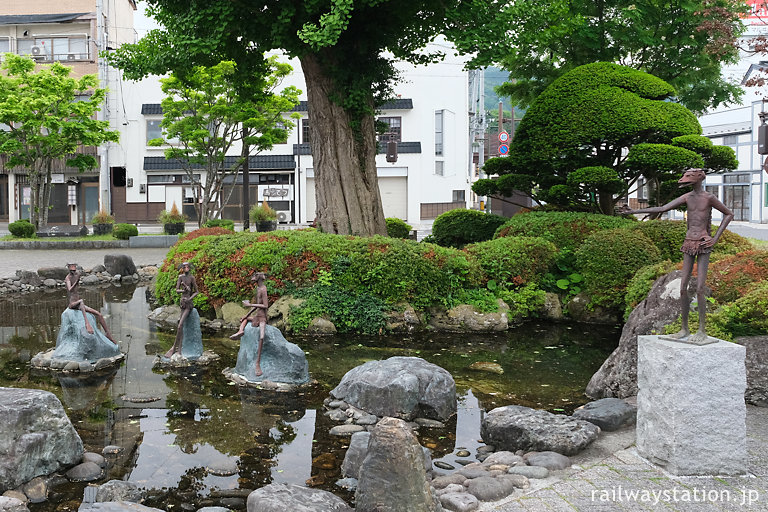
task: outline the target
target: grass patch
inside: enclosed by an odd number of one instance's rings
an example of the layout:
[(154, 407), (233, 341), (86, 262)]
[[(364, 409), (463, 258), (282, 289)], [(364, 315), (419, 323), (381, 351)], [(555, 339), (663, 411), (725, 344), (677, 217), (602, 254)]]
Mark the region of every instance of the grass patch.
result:
[(9, 234), (2, 237), (0, 241), (9, 242), (45, 241), (59, 242), (68, 241), (98, 241), (100, 240), (109, 241), (118, 240), (110, 234), (104, 235), (93, 235), (74, 237), (39, 237), (35, 236), (27, 238), (20, 238)]
[(753, 238), (748, 238), (748, 241), (753, 245), (756, 250), (768, 250), (768, 240), (761, 240)]

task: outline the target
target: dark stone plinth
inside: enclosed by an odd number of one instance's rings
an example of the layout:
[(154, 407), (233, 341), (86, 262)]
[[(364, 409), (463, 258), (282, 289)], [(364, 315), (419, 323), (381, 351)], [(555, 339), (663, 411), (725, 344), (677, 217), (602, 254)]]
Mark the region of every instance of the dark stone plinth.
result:
[(62, 360), (95, 362), (100, 359), (116, 357), (121, 354), (118, 346), (107, 338), (100, 329), (97, 319), (92, 314), (87, 313), (89, 323), (95, 332), (91, 334), (87, 332), (82, 311), (67, 308), (61, 315), (61, 325), (58, 335), (55, 349), (52, 358)]
[(258, 346), (259, 328), (252, 326), (249, 322), (244, 331), (245, 333), (240, 340), (240, 348), (235, 368), (224, 370), (225, 375), (237, 381), (233, 376), (239, 376), (250, 383), (268, 382), (295, 385), (307, 384), (309, 380), (308, 364), (303, 350), (295, 344), (288, 342), (283, 336), (280, 330), (270, 325), (266, 325), (260, 364), (263, 374), (257, 377), (254, 370)]
[(47, 226), (37, 231), (38, 238), (57, 237), (79, 237), (88, 235), (88, 228), (84, 225), (81, 226), (66, 225), (62, 226)]
[(191, 360), (195, 360), (199, 358), (203, 352), (202, 335), (200, 325), (200, 318), (197, 309), (193, 308), (188, 315), (184, 322), (183, 327), (182, 357)]

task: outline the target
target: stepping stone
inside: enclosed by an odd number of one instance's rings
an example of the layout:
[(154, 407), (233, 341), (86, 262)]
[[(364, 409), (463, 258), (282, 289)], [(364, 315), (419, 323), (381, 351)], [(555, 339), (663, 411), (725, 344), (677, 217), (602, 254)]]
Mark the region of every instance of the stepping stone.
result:
[(479, 506), (479, 502), (477, 498), (471, 494), (463, 492), (460, 493), (456, 492), (454, 493), (448, 493), (440, 496), (440, 500), (441, 504), (445, 510), (457, 512), (470, 512), (477, 509)]
[(533, 452), (525, 455), (526, 460), (530, 466), (538, 466), (546, 468), (549, 470), (556, 470), (565, 469), (571, 466), (571, 462), (569, 458), (556, 452), (547, 451), (543, 452)]
[(587, 421), (598, 426), (603, 430), (608, 431), (614, 431), (619, 429), (626, 425), (631, 425), (636, 422), (637, 408), (618, 398), (605, 398), (589, 403), (575, 410), (572, 416), (575, 418)]
[(508, 474), (515, 474), (524, 476), (530, 479), (543, 479), (549, 477), (549, 471), (547, 468), (539, 466), (517, 466), (509, 468)]

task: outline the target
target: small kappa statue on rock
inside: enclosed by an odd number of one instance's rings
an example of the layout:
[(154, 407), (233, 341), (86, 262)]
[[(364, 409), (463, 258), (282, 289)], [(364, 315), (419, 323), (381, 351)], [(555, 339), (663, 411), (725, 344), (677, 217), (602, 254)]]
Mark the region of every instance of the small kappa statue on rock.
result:
[(267, 311), (269, 307), (269, 301), (265, 284), (266, 276), (263, 272), (256, 271), (251, 277), (251, 281), (255, 281), (257, 285), (254, 298), (252, 303), (246, 300), (243, 301), (243, 306), (252, 308), (245, 316), (240, 319), (241, 323), (238, 331), (229, 337), (235, 341), (243, 336), (245, 328), (249, 321), (254, 327), (259, 326), (259, 339), (256, 359), (255, 364), (255, 376), (261, 376), (263, 372), (260, 365), (261, 355), (265, 333), (265, 326), (267, 322)]
[[(661, 213), (678, 208), (683, 205), (687, 205), (687, 232), (681, 250), (684, 254), (680, 294), (682, 327), (679, 332), (665, 337), (666, 338), (698, 345), (703, 345), (716, 342), (715, 338), (707, 336), (705, 329), (706, 304), (705, 285), (710, 253), (734, 215), (716, 196), (704, 190), (703, 183), (706, 177), (704, 169), (693, 168), (685, 171), (679, 182), (680, 187), (691, 186), (691, 191), (662, 206), (645, 208), (636, 210), (623, 209), (619, 212), (626, 214), (647, 213)], [(698, 264), (697, 277), (697, 299), (699, 319), (699, 328), (695, 334), (691, 336), (688, 322), (690, 302), (688, 294), (688, 285), (695, 260)], [(714, 236), (710, 235), (712, 207), (723, 213), (723, 218)]]
[(170, 358), (175, 354), (182, 354), (183, 332), (183, 324), (190, 312), (194, 307), (193, 299), (198, 294), (198, 290), (195, 278), (190, 272), (191, 266), (189, 262), (183, 262), (180, 266), (181, 273), (177, 280), (176, 287), (176, 291), (181, 294), (180, 304), (181, 310), (181, 314), (174, 344), (164, 357)]
[(68, 306), (70, 309), (79, 310), (83, 313), (85, 328), (88, 334), (94, 334), (94, 329), (87, 317), (86, 313), (90, 313), (96, 316), (107, 338), (114, 343), (116, 343), (111, 334), (107, 326), (103, 315), (97, 310), (85, 305), (84, 301), (79, 295), (79, 291), (80, 273), (77, 269), (77, 263), (67, 263), (67, 267), (69, 272), (65, 279), (68, 301)]

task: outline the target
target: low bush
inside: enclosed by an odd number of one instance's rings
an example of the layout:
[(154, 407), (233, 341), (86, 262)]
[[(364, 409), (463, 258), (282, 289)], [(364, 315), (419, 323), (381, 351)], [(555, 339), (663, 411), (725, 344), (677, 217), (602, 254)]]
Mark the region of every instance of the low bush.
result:
[(584, 278), (584, 288), (591, 298), (591, 305), (596, 305), (624, 310), (625, 306), (625, 291), (631, 279), (639, 268), (661, 261), (660, 252), (649, 238), (639, 231), (619, 228), (599, 231), (588, 237), (575, 253), (577, 268)]
[(235, 231), (222, 227), (203, 227), (186, 234), (182, 234), (179, 239), (188, 240), (197, 238), (203, 236), (210, 236), (231, 235)]
[(20, 219), (8, 225), (9, 232), (15, 237), (22, 238), (32, 238), (35, 234), (35, 229), (34, 225), (30, 223), (29, 219)]
[[(638, 222), (630, 228), (640, 231), (651, 239), (659, 250), (662, 258), (675, 262), (683, 261), (683, 254), (680, 250), (686, 235), (687, 227), (685, 221), (654, 220), (643, 222)], [(726, 230), (718, 241), (713, 250), (712, 260), (716, 259), (721, 256), (734, 254), (751, 249), (751, 244), (746, 238)], [(712, 226), (712, 233), (716, 233), (717, 227)]]
[(575, 251), (587, 237), (598, 231), (632, 226), (637, 222), (628, 218), (580, 212), (534, 211), (515, 215), (506, 221), (495, 233), (495, 238), (521, 236), (541, 237), (553, 243), (561, 250)]
[(748, 293), (729, 304), (725, 304), (714, 313), (708, 316), (708, 331), (710, 324), (712, 327), (710, 335), (725, 333), (725, 339), (741, 336), (763, 335), (768, 334), (768, 281), (763, 281), (755, 285)]
[(625, 320), (628, 318), (634, 308), (647, 297), (655, 281), (660, 277), (674, 270), (675, 264), (668, 259), (657, 263), (647, 265), (639, 269), (632, 278), (627, 287), (625, 297), (626, 308), (624, 315)]
[(405, 239), (409, 238), (412, 227), (404, 221), (398, 218), (385, 218), (386, 222), (387, 232), (388, 236), (395, 238), (401, 238)]
[(758, 283), (765, 281), (768, 276), (768, 251), (753, 250), (726, 257), (710, 264), (707, 283), (712, 289), (712, 296), (721, 304), (735, 301), (746, 294)]
[(128, 240), (132, 236), (138, 236), (138, 229), (135, 225), (131, 224), (123, 223), (119, 223), (114, 226), (113, 232), (113, 236), (118, 239), (123, 240)]
[(223, 228), (233, 233), (235, 230), (235, 225), (234, 220), (228, 219), (209, 219), (203, 224), (202, 228), (217, 228), (215, 227)]
[(334, 324), (338, 332), (344, 333), (351, 332), (363, 334), (380, 334), (386, 325), (385, 303), (380, 299), (364, 292), (352, 294), (345, 290), (332, 285), (320, 283), (312, 287), (299, 290), (294, 294), (305, 301), (290, 312), (290, 328), (298, 332), (305, 331), (315, 317), (325, 316)]
[(530, 237), (505, 237), (469, 245), (464, 249), (477, 260), (488, 281), (488, 286), (492, 291), (497, 287), (504, 288), (524, 286), (530, 283), (537, 283), (548, 270), (554, 261), (557, 250), (553, 244), (542, 238)]
[(467, 244), (490, 240), (496, 231), (507, 219), (497, 215), (485, 213), (477, 210), (455, 209), (441, 214), (435, 219), (432, 229), (432, 235), (434, 242), (442, 246), (460, 248)]
[(535, 284), (531, 283), (516, 290), (501, 290), (498, 294), (501, 299), (509, 306), (510, 310), (508, 315), (511, 322), (521, 321), (531, 317), (535, 317), (545, 304), (546, 296), (546, 291), (539, 289)]

